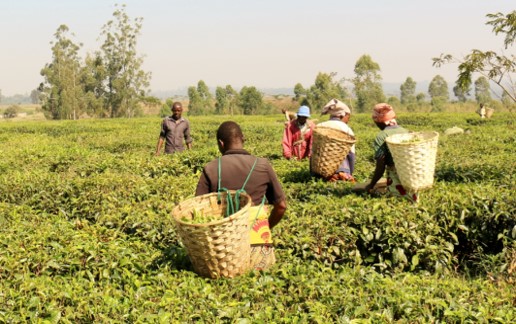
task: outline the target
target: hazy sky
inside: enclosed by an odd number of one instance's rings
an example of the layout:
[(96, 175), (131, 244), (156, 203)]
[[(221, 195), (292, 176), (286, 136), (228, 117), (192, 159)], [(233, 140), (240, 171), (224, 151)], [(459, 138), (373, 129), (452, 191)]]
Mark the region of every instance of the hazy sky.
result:
[(143, 25), (138, 42), (139, 54), (145, 57), (143, 69), (152, 73), (151, 91), (175, 90), (196, 84), (203, 79), (209, 87), (231, 85), (236, 88), (243, 86), (255, 86), (259, 88), (293, 87), (298, 82), (307, 87), (313, 83), (318, 72), (336, 72), (338, 78), (353, 77), (354, 64), (363, 54), (367, 54), (380, 65), (383, 81), (400, 83), (410, 76), (417, 82), (429, 81), (438, 74), (453, 84), (457, 74), (456, 65), (433, 68), (431, 59), (444, 52), (460, 56), (468, 53), (472, 49), (503, 51), (503, 37), (494, 35), (486, 22), (486, 14), (500, 12), (505, 14), (515, 9), (515, 0), (387, 0), (381, 1), (317, 0), (266, 0), (256, 1), (234, 0), (130, 0), (122, 1), (100, 0), (0, 0), (0, 74), (0, 88), (4, 96), (30, 93), (43, 79), (39, 74), (42, 67), (51, 61), (51, 42), (59, 25), (66, 24), (75, 35), (74, 42), (84, 44), (80, 55), (100, 49), (100, 28), (112, 18), (115, 3), (127, 5), (126, 12), (131, 18), (143, 17)]

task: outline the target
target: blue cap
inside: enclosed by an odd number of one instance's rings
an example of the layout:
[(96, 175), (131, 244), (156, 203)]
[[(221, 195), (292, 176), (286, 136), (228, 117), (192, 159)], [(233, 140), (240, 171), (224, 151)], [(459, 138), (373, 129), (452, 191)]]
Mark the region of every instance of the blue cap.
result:
[(308, 106), (301, 106), (298, 111), (297, 114), (298, 117), (310, 117), (310, 110)]

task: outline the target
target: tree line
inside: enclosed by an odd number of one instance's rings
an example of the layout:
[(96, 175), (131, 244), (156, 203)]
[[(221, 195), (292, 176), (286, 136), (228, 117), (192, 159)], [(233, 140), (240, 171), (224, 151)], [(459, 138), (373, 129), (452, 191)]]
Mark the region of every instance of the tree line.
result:
[[(134, 117), (142, 114), (141, 104), (150, 101), (156, 103), (160, 100), (147, 96), (151, 74), (142, 70), (143, 58), (136, 53), (137, 38), (142, 26), (142, 18), (131, 19), (125, 12), (125, 6), (117, 6), (110, 21), (103, 26), (100, 34), (104, 41), (100, 49), (87, 55), (83, 61), (78, 55), (82, 45), (74, 42), (66, 25), (60, 25), (54, 35), (55, 39), (52, 43), (52, 60), (40, 71), (45, 80), (31, 94), (31, 98), (36, 97), (40, 100), (42, 109), (46, 117), (52, 119), (76, 119), (83, 115), (94, 117)], [(366, 112), (377, 102), (387, 102), (395, 106), (402, 105), (409, 111), (418, 111), (423, 104), (428, 105), (426, 93), (416, 93), (416, 83), (409, 75), (400, 87), (400, 97), (386, 97), (382, 87), (381, 67), (366, 53), (358, 59), (354, 67), (354, 77), (338, 79), (336, 73), (318, 73), (313, 84), (306, 88), (298, 82), (293, 89), (293, 103), (314, 108), (321, 107), (330, 99), (336, 97), (347, 103), (356, 112)], [(459, 76), (453, 89), (454, 94), (459, 102), (466, 102), (473, 92), (477, 103), (491, 104), (494, 100), (491, 95), (490, 82), (497, 84), (502, 90), (501, 103), (511, 110), (515, 101), (513, 75), (516, 70), (515, 57), (475, 50), (461, 60), (448, 54), (432, 60), (437, 67), (450, 62), (459, 63)], [(245, 86), (237, 92), (231, 85), (217, 86), (213, 95), (204, 81), (200, 80), (197, 85), (188, 87), (188, 115), (224, 114), (264, 114), (274, 112), (274, 107), (264, 100), (264, 95), (255, 86)], [(513, 45), (516, 32), (516, 10), (506, 15), (500, 13), (487, 15), (495, 33), (505, 34), (505, 49)], [(428, 88), (429, 103), (432, 111), (442, 111), (445, 104), (450, 101), (448, 84), (442, 76), (436, 75), (431, 81)], [(161, 116), (169, 114), (173, 99), (169, 99), (162, 105)], [(472, 79), (473, 73), (481, 74), (476, 80)]]

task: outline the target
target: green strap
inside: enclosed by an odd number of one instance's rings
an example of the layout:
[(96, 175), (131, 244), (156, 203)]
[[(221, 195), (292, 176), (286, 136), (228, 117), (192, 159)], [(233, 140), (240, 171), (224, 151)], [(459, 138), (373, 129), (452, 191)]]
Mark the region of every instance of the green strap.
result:
[[(236, 190), (234, 199), (231, 196), (230, 191), (226, 188), (221, 188), (221, 157), (219, 157), (218, 162), (218, 188), (217, 192), (218, 194), (217, 198), (219, 205), (221, 202), (221, 195), (220, 197), (221, 192), (226, 192), (227, 196), (227, 200), (226, 217), (228, 217), (233, 214), (237, 212), (240, 208), (240, 194), (245, 191), (244, 189), (257, 163), (258, 159), (257, 157), (241, 189)], [(262, 201), (262, 205), (265, 198), (265, 195)]]
[(262, 199), (262, 201), (255, 216), (254, 221), (250, 224), (249, 228), (250, 228), (255, 224), (259, 214), (260, 214), (261, 211), (265, 201), (266, 196), (264, 195)]

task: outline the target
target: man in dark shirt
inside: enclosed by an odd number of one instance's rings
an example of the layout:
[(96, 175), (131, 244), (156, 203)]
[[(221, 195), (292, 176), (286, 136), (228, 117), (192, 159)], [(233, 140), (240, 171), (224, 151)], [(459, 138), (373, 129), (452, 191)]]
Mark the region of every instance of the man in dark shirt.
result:
[(159, 155), (164, 141), (165, 143), (165, 153), (171, 154), (177, 151), (180, 152), (184, 150), (183, 141), (184, 140), (188, 149), (191, 149), (192, 143), (192, 139), (190, 135), (190, 124), (182, 115), (183, 108), (181, 102), (174, 102), (172, 108), (172, 115), (163, 119), (160, 134), (158, 141), (155, 155)]
[[(204, 168), (196, 189), (196, 196), (218, 191), (222, 188), (233, 190), (241, 189), (245, 183), (244, 191), (251, 196), (253, 206), (258, 206), (262, 203), (264, 195), (272, 209), (265, 219), (269, 221), (267, 226), (271, 229), (279, 223), (285, 213), (287, 207), (286, 198), (278, 179), (269, 161), (265, 158), (257, 158), (243, 149), (244, 139), (240, 126), (232, 121), (226, 121), (220, 125), (217, 131), (217, 141), (219, 150), (222, 154), (222, 158), (209, 162)], [(272, 265), (275, 261), (273, 246), (266, 236), (266, 242), (255, 244), (251, 241), (251, 263), (255, 269), (264, 269)], [(219, 164), (221, 177), (220, 186), (218, 177)], [(249, 179), (245, 182), (250, 173)]]

